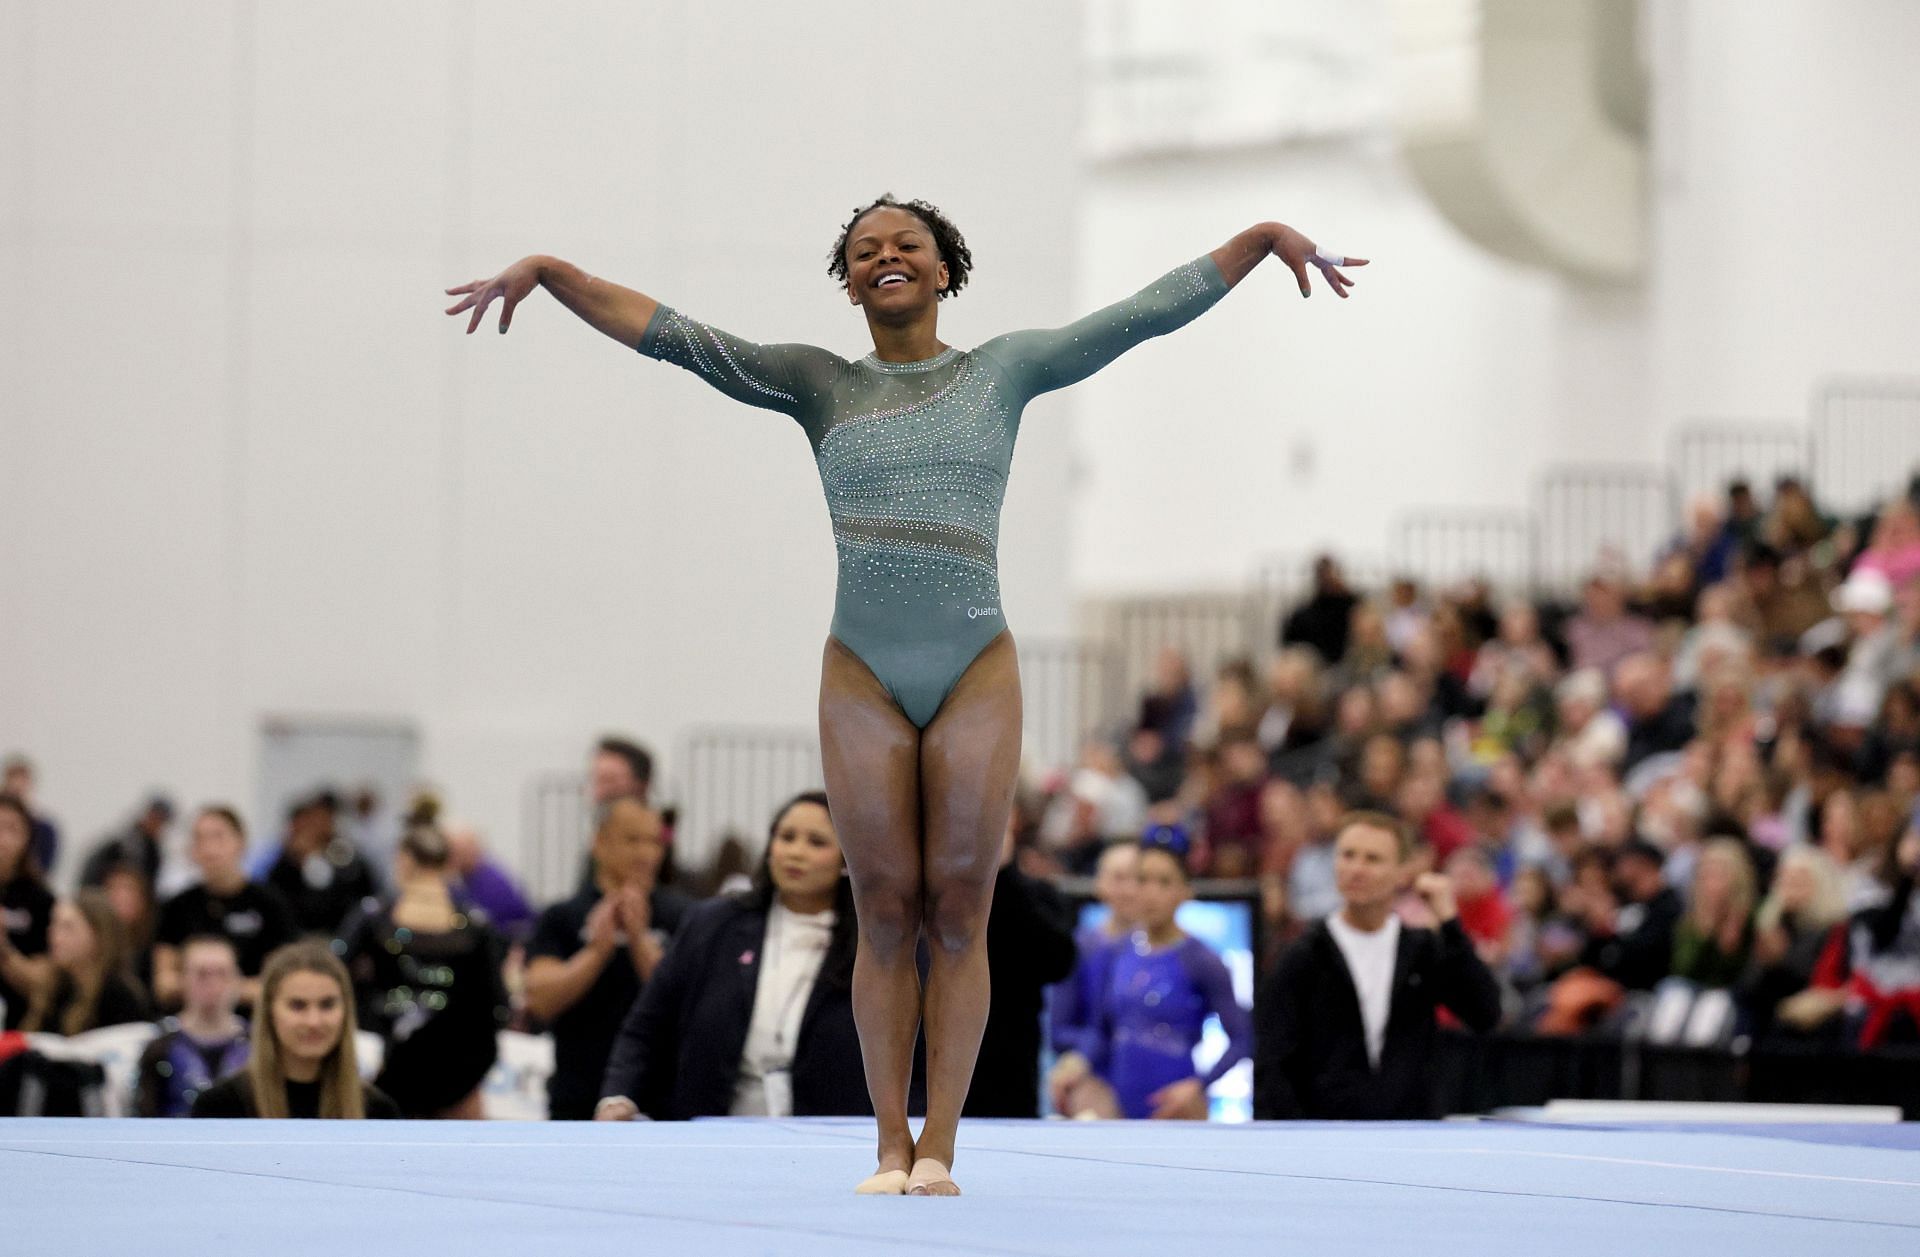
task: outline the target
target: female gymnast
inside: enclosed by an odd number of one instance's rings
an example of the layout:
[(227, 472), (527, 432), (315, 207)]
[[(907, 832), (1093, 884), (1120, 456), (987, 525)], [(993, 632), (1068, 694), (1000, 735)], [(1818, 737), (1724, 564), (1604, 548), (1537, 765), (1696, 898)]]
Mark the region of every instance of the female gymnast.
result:
[[(519, 303), (540, 286), (591, 326), (627, 347), (690, 370), (733, 399), (790, 415), (809, 439), (830, 511), (838, 556), (837, 598), (823, 663), (818, 715), (825, 782), (852, 880), (859, 925), (853, 996), (867, 1082), (878, 1123), (878, 1169), (855, 1190), (870, 1194), (958, 1195), (952, 1176), (957, 1125), (989, 1008), (985, 924), (1021, 755), (1022, 696), (1013, 640), (1006, 628), (997, 579), (997, 528), (1020, 417), (1028, 400), (1086, 378), (1144, 339), (1170, 332), (1200, 315), (1269, 255), (1281, 258), (1308, 297), (1310, 264), (1343, 299), (1352, 281), (1339, 269), (1366, 261), (1320, 255), (1309, 238), (1281, 223), (1262, 223), (1165, 275), (1131, 298), (1058, 329), (1011, 332), (964, 352), (937, 338), (938, 304), (965, 286), (973, 259), (959, 231), (934, 205), (884, 196), (855, 212), (829, 256), (828, 271), (864, 315), (874, 351), (854, 361), (806, 344), (751, 344), (549, 255), (527, 256), (496, 276), (445, 290), (463, 298), (447, 315), (470, 311), (469, 335), (497, 298), (504, 334)], [(925, 1016), (928, 1110), (917, 1140), (906, 1113), (915, 1039)], [(915, 949), (924, 935), (931, 960), (925, 989), (921, 989)]]

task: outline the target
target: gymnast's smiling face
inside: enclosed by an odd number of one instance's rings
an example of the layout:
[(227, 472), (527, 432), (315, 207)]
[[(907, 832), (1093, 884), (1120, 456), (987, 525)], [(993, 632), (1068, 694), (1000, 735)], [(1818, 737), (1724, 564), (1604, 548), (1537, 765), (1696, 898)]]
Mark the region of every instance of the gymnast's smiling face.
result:
[(940, 258), (931, 229), (919, 216), (908, 210), (883, 205), (864, 214), (851, 228), (846, 245), (847, 291), (851, 303), (864, 307), (871, 318), (888, 323), (903, 323), (922, 315), (935, 304), (949, 280), (949, 268)]

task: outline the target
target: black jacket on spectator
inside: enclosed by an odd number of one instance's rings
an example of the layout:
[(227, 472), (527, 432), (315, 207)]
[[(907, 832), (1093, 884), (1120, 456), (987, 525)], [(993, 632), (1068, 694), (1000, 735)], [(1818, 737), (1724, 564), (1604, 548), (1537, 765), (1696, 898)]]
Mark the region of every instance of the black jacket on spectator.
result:
[[(627, 945), (622, 942), (587, 992), (572, 1006), (554, 1018), (549, 1028), (555, 1041), (555, 1069), (548, 1082), (549, 1110), (552, 1119), (588, 1120), (592, 1115), (614, 1043), (642, 988)], [(597, 887), (589, 886), (570, 898), (552, 905), (541, 914), (528, 947), (528, 958), (549, 957), (565, 961), (580, 951), (585, 943), (587, 917), (602, 896)], [(675, 936), (692, 904), (688, 897), (670, 887), (656, 886), (649, 895), (649, 916), (654, 930)]]
[(1378, 1069), (1370, 1064), (1357, 992), (1345, 960), (1323, 920), (1287, 948), (1256, 997), (1255, 1119), (1422, 1119), (1436, 1116), (1429, 1078), (1437, 1006), (1444, 1005), (1471, 1028), (1485, 1032), (1498, 1022), (1501, 1009), (1497, 983), (1456, 918), (1435, 930), (1401, 927), (1389, 1015)]
[[(12, 946), (24, 956), (40, 956), (47, 951), (49, 926), (55, 898), (43, 882), (24, 873), (0, 887), (0, 930), (4, 930)], [(27, 1013), (28, 993), (13, 988), (0, 976), (0, 999), (5, 1005), (4, 1029), (15, 1029)]]
[(1649, 990), (1672, 971), (1674, 933), (1685, 907), (1677, 891), (1665, 886), (1644, 904), (1627, 904), (1619, 911), (1617, 933), (1588, 941), (1581, 961), (1632, 990)]
[(1360, 600), (1357, 595), (1346, 591), (1336, 593), (1320, 591), (1285, 618), (1279, 643), (1283, 647), (1299, 644), (1310, 646), (1330, 665), (1339, 662), (1346, 653), (1353, 610)]
[(377, 896), (378, 887), (371, 871), (352, 843), (337, 838), (317, 860), (301, 861), (283, 851), (266, 875), (265, 884), (278, 894), (291, 911), (299, 933), (334, 936), (351, 913), (367, 899)]
[(203, 884), (190, 887), (169, 899), (161, 909), (154, 941), (178, 948), (194, 935), (209, 934), (226, 938), (233, 944), (241, 974), (257, 977), (268, 954), (298, 936), (292, 910), (281, 895), (270, 887), (249, 882), (232, 896), (214, 896)]
[[(751, 1022), (767, 925), (767, 912), (742, 898), (726, 896), (698, 904), (688, 913), (673, 944), (620, 1027), (600, 1089), (600, 1096), (625, 1096), (655, 1121), (726, 1115), (732, 1110), (741, 1060)], [(850, 996), (856, 932), (837, 928), (803, 1011), (790, 1073), (795, 1116), (871, 1115)]]
[[(189, 1116), (196, 1118), (252, 1119), (258, 1117), (250, 1075), (244, 1068), (197, 1094)], [(317, 1119), (322, 1088), (319, 1082), (302, 1083), (289, 1080), (286, 1084), (289, 1111), (292, 1118)], [(393, 1100), (371, 1084), (363, 1082), (363, 1103), (367, 1119), (394, 1120), (402, 1115)]]
[(991, 976), (990, 1010), (963, 1116), (1038, 1118), (1041, 1017), (1047, 987), (1070, 976), (1077, 960), (1072, 908), (1050, 884), (1029, 877), (1008, 863), (998, 873), (987, 929), (988, 964)]
[(1651, 756), (1681, 750), (1695, 737), (1695, 700), (1692, 694), (1676, 694), (1661, 711), (1647, 718), (1631, 721), (1627, 724), (1627, 741), (1621, 768), (1622, 773), (1628, 773)]

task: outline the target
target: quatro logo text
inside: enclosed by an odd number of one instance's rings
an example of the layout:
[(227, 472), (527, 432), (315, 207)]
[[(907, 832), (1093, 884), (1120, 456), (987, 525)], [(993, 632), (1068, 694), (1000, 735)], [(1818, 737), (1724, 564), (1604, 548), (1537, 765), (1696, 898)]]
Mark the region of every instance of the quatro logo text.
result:
[(998, 607), (969, 607), (967, 613), (969, 620), (983, 617), (990, 617), (1000, 615)]

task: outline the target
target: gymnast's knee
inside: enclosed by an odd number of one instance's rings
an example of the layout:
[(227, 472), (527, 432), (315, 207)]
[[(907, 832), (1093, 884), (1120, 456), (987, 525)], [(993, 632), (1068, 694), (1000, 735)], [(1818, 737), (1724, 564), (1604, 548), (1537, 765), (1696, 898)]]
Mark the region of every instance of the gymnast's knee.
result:
[(989, 870), (983, 879), (975, 869), (930, 878), (927, 893), (926, 926), (931, 948), (937, 953), (961, 954), (975, 946), (984, 936), (990, 905), (994, 870)]
[(918, 886), (902, 882), (882, 881), (879, 885), (856, 886), (855, 898), (859, 929), (864, 949), (882, 964), (891, 964), (904, 956), (910, 963), (923, 920), (922, 892)]

